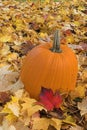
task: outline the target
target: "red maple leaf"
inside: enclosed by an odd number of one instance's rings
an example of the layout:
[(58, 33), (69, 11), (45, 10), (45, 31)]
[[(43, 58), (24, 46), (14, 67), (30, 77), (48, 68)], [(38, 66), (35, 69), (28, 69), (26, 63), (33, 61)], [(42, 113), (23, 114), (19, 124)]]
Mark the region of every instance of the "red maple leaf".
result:
[(40, 99), (39, 103), (43, 105), (48, 111), (53, 110), (55, 108), (59, 108), (62, 102), (62, 98), (58, 92), (52, 93), (54, 92), (50, 89), (48, 89), (43, 87), (42, 86), (40, 95)]

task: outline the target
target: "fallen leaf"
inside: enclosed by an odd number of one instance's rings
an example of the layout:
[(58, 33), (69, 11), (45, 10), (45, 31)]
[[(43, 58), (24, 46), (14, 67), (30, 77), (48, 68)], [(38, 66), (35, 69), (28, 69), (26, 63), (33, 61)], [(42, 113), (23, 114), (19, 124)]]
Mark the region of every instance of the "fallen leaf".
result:
[(12, 40), (11, 35), (5, 34), (0, 34), (0, 42), (11, 42)]
[(72, 116), (68, 115), (67, 115), (65, 119), (62, 121), (65, 123), (76, 126), (75, 120)]
[(8, 121), (9, 120), (4, 119), (2, 123), (1, 129), (0, 130), (16, 130), (15, 126), (10, 124)]
[(23, 89), (24, 87), (24, 85), (20, 79), (19, 78), (16, 82), (8, 87), (11, 92), (15, 92), (20, 89)]
[(78, 104), (78, 108), (80, 111), (81, 116), (85, 115), (86, 113), (87, 115), (87, 97), (83, 98), (83, 99), (81, 103), (79, 101)]
[(8, 92), (0, 92), (0, 103), (4, 104), (5, 103), (10, 100), (10, 93)]
[(29, 51), (35, 47), (31, 42), (32, 41), (27, 41), (27, 42), (22, 44), (21, 47), (21, 53), (25, 55), (29, 52), (27, 51)]
[(4, 66), (0, 68), (0, 92), (4, 92), (9, 90), (14, 91), (15, 91), (20, 88), (24, 88), (22, 87), (24, 86), (20, 79), (18, 79), (19, 77), (19, 73), (17, 72), (15, 72), (10, 69), (10, 65), (6, 65), (8, 66)]
[[(21, 130), (19, 129), (24, 130), (29, 130), (29, 127), (24, 125), (24, 122), (18, 121), (16, 122), (13, 123), (13, 124), (16, 129), (17, 130)], [(12, 128), (11, 130), (13, 130)]]
[(72, 127), (68, 130), (84, 130), (82, 127), (78, 126), (73, 126), (75, 127), (71, 126)]
[(17, 118), (18, 116), (19, 118), (20, 106), (18, 102), (20, 100), (18, 98), (13, 96), (10, 101), (11, 102), (7, 102), (4, 107), (0, 113), (8, 114), (6, 115), (6, 119), (10, 122), (12, 122), (16, 120)]
[(24, 102), (20, 105), (22, 106), (21, 112), (24, 113), (25, 113), (25, 110), (30, 118), (31, 115), (32, 117), (32, 115), (40, 110), (45, 109), (40, 105), (36, 104), (37, 101), (34, 99), (28, 98), (30, 97), (25, 97), (25, 99), (24, 97), (22, 101)]
[(87, 51), (87, 43), (80, 43), (80, 46), (84, 49), (82, 50)]
[[(32, 129), (34, 130), (38, 129), (36, 130), (48, 130), (49, 125), (51, 125), (55, 128), (57, 129), (55, 130), (60, 130), (61, 126), (61, 120), (53, 118), (52, 119), (42, 118), (33, 118), (32, 121), (33, 119), (32, 124)], [(44, 124), (44, 125), (43, 126), (43, 124)]]
[(62, 102), (62, 98), (58, 92), (55, 92), (55, 95), (51, 89), (48, 89), (43, 87), (42, 86), (40, 95), (40, 99), (39, 103), (40, 103), (48, 110), (53, 110), (55, 108), (59, 108)]
[(72, 99), (79, 98), (77, 97), (81, 98), (85, 97), (85, 95), (86, 89), (84, 85), (78, 85), (75, 89), (75, 90), (70, 93), (72, 94), (70, 94)]

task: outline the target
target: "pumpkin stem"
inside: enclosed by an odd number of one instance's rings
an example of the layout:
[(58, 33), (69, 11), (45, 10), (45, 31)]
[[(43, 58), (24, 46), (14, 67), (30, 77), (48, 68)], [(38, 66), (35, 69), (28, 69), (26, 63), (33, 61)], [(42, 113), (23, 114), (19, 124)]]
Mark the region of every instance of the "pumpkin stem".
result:
[(54, 53), (55, 52), (61, 53), (62, 51), (60, 47), (60, 31), (58, 30), (56, 30), (54, 35), (54, 39), (53, 48), (51, 49)]

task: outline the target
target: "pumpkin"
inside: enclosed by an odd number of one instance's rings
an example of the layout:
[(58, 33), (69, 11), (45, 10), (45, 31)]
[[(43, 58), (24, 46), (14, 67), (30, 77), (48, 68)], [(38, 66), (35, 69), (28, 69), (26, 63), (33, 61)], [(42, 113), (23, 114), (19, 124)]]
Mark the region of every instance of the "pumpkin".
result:
[(39, 94), (42, 86), (47, 88), (51, 88), (53, 91), (58, 90), (59, 90), (62, 92), (68, 92), (74, 89), (75, 87), (77, 76), (78, 68), (78, 64), (76, 56), (71, 48), (70, 49), (67, 45), (61, 44), (60, 43), (60, 33), (57, 29), (54, 36), (54, 41), (53, 46), (52, 48), (52, 43), (45, 43), (37, 46), (30, 51), (25, 58), (23, 65), (21, 69), (20, 77), (23, 82), (25, 86), (25, 89), (29, 92), (31, 97), (38, 99)]

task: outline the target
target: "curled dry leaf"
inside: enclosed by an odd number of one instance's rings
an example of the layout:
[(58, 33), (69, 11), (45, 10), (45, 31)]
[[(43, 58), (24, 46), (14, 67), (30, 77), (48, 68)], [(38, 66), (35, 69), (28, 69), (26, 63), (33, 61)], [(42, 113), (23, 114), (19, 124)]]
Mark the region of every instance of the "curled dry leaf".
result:
[(19, 89), (19, 88), (23, 88), (24, 86), (20, 79), (18, 79), (19, 77), (19, 73), (17, 72), (15, 72), (11, 70), (9, 65), (8, 65), (6, 66), (5, 66), (1, 68), (0, 69), (0, 92), (4, 92), (10, 90), (11, 91), (15, 91)]
[(10, 100), (10, 93), (8, 92), (0, 92), (0, 103), (4, 104), (5, 103)]
[(13, 83), (15, 83), (18, 78), (19, 75), (18, 72), (14, 72), (11, 70), (9, 65), (5, 66), (1, 68), (0, 69), (0, 92), (5, 91), (9, 91), (7, 90), (13, 89), (9, 86)]
[(73, 127), (72, 125), (71, 128), (68, 130), (85, 130), (81, 127), (76, 125), (76, 126)]
[(78, 104), (78, 108), (80, 111), (81, 116), (85, 115), (86, 113), (87, 115), (87, 97), (85, 97), (80, 104), (80, 101)]

